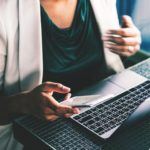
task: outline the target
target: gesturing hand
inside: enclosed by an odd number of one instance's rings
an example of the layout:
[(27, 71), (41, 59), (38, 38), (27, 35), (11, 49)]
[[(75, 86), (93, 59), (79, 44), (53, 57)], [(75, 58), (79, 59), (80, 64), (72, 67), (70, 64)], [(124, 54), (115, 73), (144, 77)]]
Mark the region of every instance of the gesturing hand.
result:
[(58, 118), (59, 116), (68, 117), (73, 114), (78, 113), (79, 113), (79, 110), (76, 108), (71, 108), (73, 107), (63, 105), (59, 103), (55, 100), (53, 96), (53, 92), (62, 93), (62, 94), (66, 94), (70, 92), (70, 88), (67, 87), (62, 85), (62, 84), (50, 82), (47, 82), (42, 84), (26, 94), (26, 97), (23, 103), (23, 107), (22, 109), (23, 113), (30, 114), (31, 114), (40, 118), (44, 118), (44, 119), (52, 121)]
[(131, 18), (128, 16), (123, 16), (122, 19), (122, 28), (121, 28), (117, 30), (108, 30), (106, 34), (104, 35), (102, 39), (104, 40), (105, 46), (106, 47), (110, 49), (110, 51), (111, 51), (122, 56), (130, 56), (136, 53), (140, 48), (141, 41), (141, 37), (140, 32), (133, 23)]

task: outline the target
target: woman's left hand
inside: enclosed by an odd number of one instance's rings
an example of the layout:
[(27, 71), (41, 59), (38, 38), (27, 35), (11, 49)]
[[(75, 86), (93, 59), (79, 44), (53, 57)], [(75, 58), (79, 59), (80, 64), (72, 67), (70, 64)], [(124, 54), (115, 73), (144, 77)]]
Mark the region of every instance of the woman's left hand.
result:
[(109, 50), (121, 56), (131, 56), (137, 52), (140, 48), (141, 40), (141, 36), (140, 32), (133, 23), (131, 18), (128, 16), (123, 16), (122, 19), (122, 28), (115, 30), (108, 30), (106, 34), (102, 38), (105, 44), (104, 44), (106, 48), (107, 48), (111, 49)]

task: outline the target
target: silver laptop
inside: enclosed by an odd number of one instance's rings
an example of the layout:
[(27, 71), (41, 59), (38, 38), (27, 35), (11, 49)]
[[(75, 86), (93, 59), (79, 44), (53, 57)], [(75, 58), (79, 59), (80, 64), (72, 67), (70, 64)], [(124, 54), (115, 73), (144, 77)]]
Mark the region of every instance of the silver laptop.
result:
[[(94, 142), (97, 138), (100, 144), (100, 140), (107, 139), (116, 133), (122, 128), (128, 126), (133, 123), (139, 120), (145, 119), (145, 117), (150, 117), (150, 81), (148, 80), (150, 76), (150, 66), (150, 59), (149, 59), (139, 64), (139, 65), (143, 67), (136, 66), (138, 70), (134, 67), (124, 71), (120, 74), (114, 75), (78, 93), (73, 97), (71, 101), (67, 102), (69, 105), (88, 106), (84, 108), (80, 107), (81, 113), (77, 115), (73, 115), (69, 120), (64, 119), (60, 119), (54, 122), (46, 122), (33, 117), (28, 116), (24, 116), (19, 118), (14, 121), (15, 129), (16, 130), (15, 135), (22, 143), (27, 142), (31, 145), (37, 145), (42, 144), (45, 148), (60, 149), (100, 149), (101, 145), (100, 146), (92, 142)], [(140, 76), (137, 73), (144, 75), (145, 77)], [(43, 150), (43, 146), (41, 149), (39, 145), (39, 149)], [(90, 137), (86, 135), (90, 133)], [(25, 135), (23, 139), (23, 135)]]
[[(99, 137), (103, 139), (106, 139), (110, 137), (122, 124), (128, 120), (130, 120), (130, 117), (135, 118), (130, 114), (134, 114), (133, 113), (137, 108), (141, 110), (142, 109), (138, 107), (143, 103), (147, 103), (142, 108), (146, 110), (145, 106), (148, 105), (150, 111), (150, 81), (143, 77), (129, 70), (126, 70), (121, 73), (113, 76), (112, 76), (95, 87), (95, 86), (91, 87), (88, 89), (79, 93), (80, 96), (73, 97), (71, 100), (63, 102), (71, 106), (76, 106), (80, 108), (81, 112), (80, 114), (74, 115), (71, 117), (71, 121), (72, 120), (83, 128), (84, 128), (93, 133)], [(86, 93), (90, 93), (92, 91), (91, 95), (86, 95)]]

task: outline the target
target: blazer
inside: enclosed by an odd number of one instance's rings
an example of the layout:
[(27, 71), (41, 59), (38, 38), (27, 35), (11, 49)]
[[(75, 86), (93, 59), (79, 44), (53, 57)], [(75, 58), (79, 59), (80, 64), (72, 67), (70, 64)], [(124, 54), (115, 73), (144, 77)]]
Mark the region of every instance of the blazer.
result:
[[(40, 4), (39, 0), (0, 0), (0, 59), (0, 86), (3, 91), (5, 95), (10, 95), (22, 91), (29, 90), (40, 84), (42, 81), (43, 71), (42, 44), (41, 27), (40, 8)], [(107, 29), (114, 28), (119, 28), (118, 17), (117, 18), (116, 5), (115, 0), (91, 0), (91, 2), (96, 19), (100, 32), (100, 37), (104, 34)], [(108, 49), (104, 48), (104, 52), (105, 60), (106, 67), (103, 69), (107, 72), (117, 72), (123, 70), (123, 65), (119, 56), (109, 51)]]
[[(42, 41), (41, 28), (40, 5), (40, 0), (0, 0), (0, 91), (5, 95), (10, 95), (15, 94), (19, 92), (29, 90), (33, 88), (42, 83), (43, 72)], [(116, 0), (90, 0), (100, 32), (100, 37), (109, 29), (115, 29), (119, 28), (119, 25), (116, 8)], [(119, 56), (111, 52), (107, 48), (103, 48), (105, 60), (104, 64), (105, 64), (103, 69), (108, 73), (117, 72), (122, 71), (124, 68), (123, 64)], [(0, 132), (0, 146), (2, 137), (11, 137), (11, 134), (3, 134), (3, 136)], [(0, 126), (0, 130), (2, 129)]]

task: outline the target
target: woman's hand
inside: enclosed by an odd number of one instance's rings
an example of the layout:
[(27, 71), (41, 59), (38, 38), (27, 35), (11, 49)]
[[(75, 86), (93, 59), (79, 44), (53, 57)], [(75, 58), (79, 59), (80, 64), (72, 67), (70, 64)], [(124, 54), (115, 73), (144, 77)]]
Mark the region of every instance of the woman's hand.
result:
[(51, 121), (55, 120), (59, 117), (68, 117), (72, 115), (72, 114), (76, 114), (80, 112), (79, 111), (77, 108), (71, 108), (73, 107), (63, 105), (59, 103), (55, 100), (53, 96), (53, 92), (62, 93), (62, 94), (66, 94), (70, 92), (70, 88), (67, 87), (62, 85), (62, 84), (50, 82), (46, 82), (34, 89), (32, 91), (25, 94), (26, 95), (21, 105), (21, 112), (27, 114), (31, 114), (37, 117), (45, 119)]
[(120, 55), (121, 56), (130, 56), (136, 53), (140, 48), (141, 41), (141, 37), (140, 32), (133, 23), (131, 18), (128, 16), (123, 16), (122, 19), (122, 28), (121, 28), (117, 30), (108, 30), (106, 34), (107, 35), (104, 35), (102, 39), (104, 40), (105, 46), (106, 47), (110, 49), (110, 51), (114, 52), (115, 53)]

